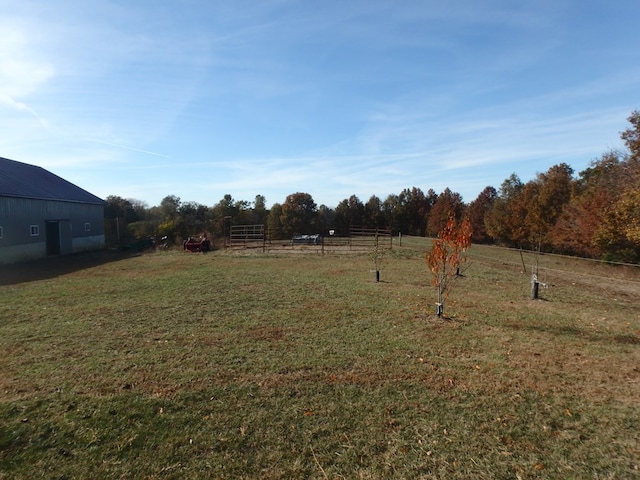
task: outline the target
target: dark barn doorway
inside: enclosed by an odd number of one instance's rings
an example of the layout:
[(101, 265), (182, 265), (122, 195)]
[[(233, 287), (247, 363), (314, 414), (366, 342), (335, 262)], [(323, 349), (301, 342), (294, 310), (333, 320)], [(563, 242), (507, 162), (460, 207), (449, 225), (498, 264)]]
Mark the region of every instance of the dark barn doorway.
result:
[(68, 254), (72, 252), (71, 225), (69, 220), (46, 221), (46, 243), (47, 255), (53, 255)]
[(60, 255), (60, 236), (59, 221), (46, 221), (46, 246), (48, 255)]

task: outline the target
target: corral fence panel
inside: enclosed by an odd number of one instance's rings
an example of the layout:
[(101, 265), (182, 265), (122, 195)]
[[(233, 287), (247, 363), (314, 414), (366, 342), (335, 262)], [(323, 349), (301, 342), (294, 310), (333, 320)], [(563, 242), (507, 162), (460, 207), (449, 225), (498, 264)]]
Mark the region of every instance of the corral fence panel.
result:
[(256, 224), (254, 225), (232, 225), (230, 228), (230, 232), (229, 243), (231, 248), (264, 248), (266, 239), (265, 234), (265, 229), (263, 224)]
[(392, 230), (388, 228), (374, 228), (359, 226), (352, 226), (349, 231), (349, 237), (351, 240), (351, 245), (357, 247), (364, 247), (368, 249), (373, 248), (377, 246), (379, 249), (392, 248), (393, 246)]
[(333, 253), (366, 252), (376, 248), (380, 250), (393, 248), (392, 230), (385, 228), (352, 227), (349, 232), (349, 236), (324, 235), (320, 234), (302, 235), (294, 235), (289, 238), (279, 238), (278, 234), (262, 225), (235, 225), (230, 228), (229, 247), (239, 249), (260, 248), (266, 252), (275, 253), (284, 252)]

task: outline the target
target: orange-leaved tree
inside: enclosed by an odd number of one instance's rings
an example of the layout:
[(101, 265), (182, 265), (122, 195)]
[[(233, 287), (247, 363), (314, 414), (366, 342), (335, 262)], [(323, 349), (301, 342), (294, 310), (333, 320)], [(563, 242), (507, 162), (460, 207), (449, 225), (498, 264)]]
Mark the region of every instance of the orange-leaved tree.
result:
[(438, 234), (432, 245), (431, 251), (426, 254), (426, 261), (433, 276), (433, 285), (437, 288), (438, 298), (436, 305), (436, 313), (438, 317), (442, 317), (444, 300), (447, 298), (452, 286), (452, 280), (460, 275), (460, 269), (467, 260), (466, 252), (471, 242), (472, 228), (469, 220), (465, 218), (458, 224), (454, 216), (450, 215), (446, 224)]

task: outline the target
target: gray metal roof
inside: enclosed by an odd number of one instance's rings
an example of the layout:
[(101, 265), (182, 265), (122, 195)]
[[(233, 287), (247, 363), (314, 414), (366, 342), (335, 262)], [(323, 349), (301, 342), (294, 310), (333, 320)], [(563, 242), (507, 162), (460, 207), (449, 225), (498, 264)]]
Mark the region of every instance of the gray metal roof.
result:
[(29, 198), (33, 199), (66, 201), (95, 204), (104, 204), (103, 200), (41, 167), (11, 160), (0, 157), (0, 196)]

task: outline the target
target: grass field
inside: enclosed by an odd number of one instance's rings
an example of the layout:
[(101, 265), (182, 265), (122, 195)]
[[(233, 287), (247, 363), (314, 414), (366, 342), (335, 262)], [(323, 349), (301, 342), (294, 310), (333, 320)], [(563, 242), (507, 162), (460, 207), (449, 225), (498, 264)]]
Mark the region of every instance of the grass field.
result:
[(529, 300), (530, 268), (533, 257), (497, 248), (472, 246), (470, 264), (445, 305), (445, 321), (433, 317), (435, 293), (422, 255), (427, 247), (409, 239), (383, 258), (380, 283), (376, 283), (368, 255), (281, 255), (163, 252), (127, 257), (104, 253), (2, 268), (0, 287), (0, 479), (100, 479), (266, 478), (368, 479), (389, 478), (458, 479), (640, 479), (640, 273), (637, 268), (612, 266), (549, 256), (540, 257), (541, 300)]

